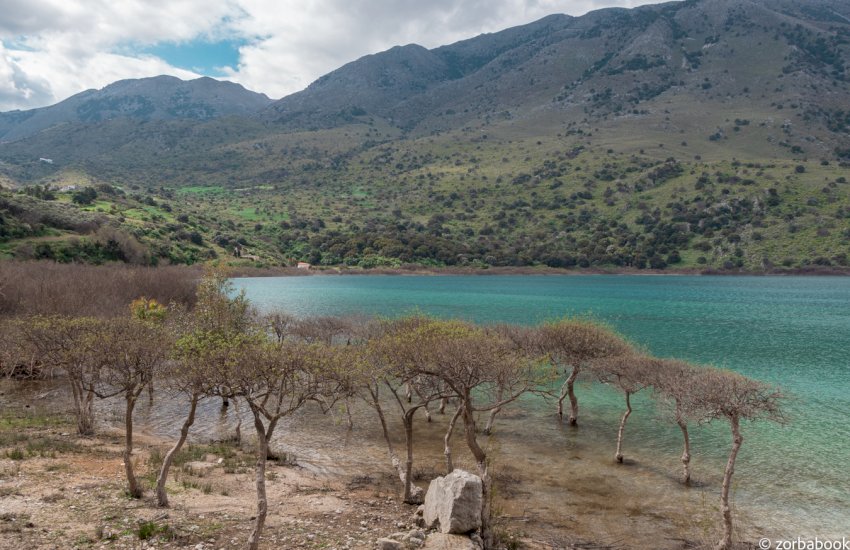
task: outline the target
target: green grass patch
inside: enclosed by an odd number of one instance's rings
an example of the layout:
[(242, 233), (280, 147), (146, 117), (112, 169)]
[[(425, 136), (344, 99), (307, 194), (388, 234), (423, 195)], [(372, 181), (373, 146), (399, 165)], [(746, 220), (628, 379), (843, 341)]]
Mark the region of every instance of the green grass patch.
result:
[(25, 460), (26, 456), (25, 452), (21, 449), (17, 447), (9, 450), (5, 453), (6, 457), (12, 460)]
[(173, 534), (172, 529), (167, 524), (158, 524), (152, 521), (148, 521), (140, 524), (136, 534), (140, 540), (149, 540), (157, 537), (165, 539), (173, 539)]
[(196, 195), (222, 195), (228, 193), (228, 190), (221, 186), (214, 185), (212, 186), (201, 186), (198, 185), (194, 186), (181, 187), (177, 192), (181, 194)]
[(62, 426), (68, 426), (74, 423), (72, 419), (64, 415), (52, 414), (18, 415), (6, 413), (0, 416), (0, 434), (7, 431), (18, 431), (37, 428), (56, 428)]
[(80, 209), (91, 212), (110, 212), (114, 203), (109, 201), (101, 200), (97, 200), (90, 204)]

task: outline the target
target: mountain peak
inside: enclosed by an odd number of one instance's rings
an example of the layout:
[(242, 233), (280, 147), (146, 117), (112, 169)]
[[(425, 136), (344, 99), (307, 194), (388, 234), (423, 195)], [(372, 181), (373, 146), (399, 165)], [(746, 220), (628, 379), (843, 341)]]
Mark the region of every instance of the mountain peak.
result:
[(45, 129), (65, 123), (96, 123), (117, 118), (130, 118), (146, 120), (162, 120), (177, 119), (204, 120), (230, 115), (249, 115), (269, 105), (271, 101), (266, 95), (249, 91), (238, 84), (205, 77), (187, 81), (168, 75), (161, 75), (153, 77), (121, 80), (110, 84), (99, 90), (86, 90), (52, 106), (13, 113), (0, 113), (0, 141), (12, 141), (30, 136)]

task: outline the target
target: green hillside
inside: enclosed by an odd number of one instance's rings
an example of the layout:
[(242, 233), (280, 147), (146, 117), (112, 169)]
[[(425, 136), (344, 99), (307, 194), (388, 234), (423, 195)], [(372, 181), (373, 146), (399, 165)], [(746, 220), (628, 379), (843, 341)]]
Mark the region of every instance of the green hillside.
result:
[[(850, 8), (836, 0), (784, 1), (691, 0), (627, 10), (603, 10), (578, 18), (559, 16), (432, 50), (406, 46), (364, 58), (328, 74), (303, 91), (250, 114), (209, 120), (117, 118), (95, 124), (64, 124), (0, 146), (0, 181), (18, 189), (0, 194), (0, 254), (64, 259), (192, 262), (232, 255), (236, 246), (268, 266), (303, 260), (325, 265), (390, 266), (412, 263), (434, 265), (740, 269), (753, 271), (847, 265), (850, 248), (850, 81)], [(103, 228), (112, 228), (145, 251), (132, 259), (76, 250), (81, 242), (104, 243)], [(55, 211), (79, 221), (94, 216), (96, 226), (74, 226), (49, 216), (32, 224), (33, 215)], [(101, 189), (92, 205), (74, 205), (73, 194), (86, 186)], [(47, 201), (32, 186), (79, 187)]]

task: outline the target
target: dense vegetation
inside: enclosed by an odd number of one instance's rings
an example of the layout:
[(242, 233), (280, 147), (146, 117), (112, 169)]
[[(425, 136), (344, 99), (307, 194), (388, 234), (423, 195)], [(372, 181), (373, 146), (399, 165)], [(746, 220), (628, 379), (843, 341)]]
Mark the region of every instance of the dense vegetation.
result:
[[(320, 265), (395, 266), (411, 263), (441, 266), (502, 266), (543, 265), (552, 267), (699, 268), (766, 270), (778, 268), (847, 267), (850, 248), (850, 186), (839, 163), (803, 162), (742, 163), (738, 161), (709, 163), (573, 149), (557, 152), (555, 140), (547, 145), (509, 145), (516, 153), (499, 167), (482, 160), (505, 152), (500, 146), (477, 146), (467, 153), (425, 154), (423, 144), (404, 148), (386, 147), (381, 165), (358, 166), (354, 182), (309, 181), (291, 185), (266, 185), (237, 190), (221, 186), (201, 186), (172, 189), (97, 185), (85, 197), (78, 191), (57, 192), (43, 186), (0, 194), (0, 252), (21, 259), (50, 259), (62, 262), (195, 263), (220, 257), (238, 261), (237, 254), (264, 265), (289, 265), (298, 260)], [(382, 172), (386, 164), (396, 166), (389, 181)], [(318, 170), (316, 178), (330, 177)]]
[(838, 0), (760, 0), (743, 4), (700, 0), (621, 10), (605, 10), (577, 18), (553, 16), (531, 24), (431, 50), (411, 45), (363, 58), (324, 76), (308, 88), (251, 115), (201, 120), (176, 116), (166, 120), (119, 117), (84, 126), (72, 121), (0, 145), (0, 185), (17, 190), (0, 192), (0, 255), (87, 262), (194, 263), (241, 253), (247, 263), (278, 265), (301, 261), (330, 266), (533, 266), (650, 269), (686, 268), (755, 271), (846, 268), (850, 249), (850, 128), (849, 115), (850, 14)]

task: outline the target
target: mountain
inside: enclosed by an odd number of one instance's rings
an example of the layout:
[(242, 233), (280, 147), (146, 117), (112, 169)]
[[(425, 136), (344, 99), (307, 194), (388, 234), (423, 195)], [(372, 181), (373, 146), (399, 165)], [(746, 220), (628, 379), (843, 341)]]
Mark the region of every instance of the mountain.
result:
[(123, 80), (109, 85), (100, 90), (86, 90), (52, 106), (24, 111), (0, 113), (0, 142), (17, 140), (31, 136), (43, 130), (64, 124), (85, 124), (92, 125), (119, 118), (128, 118), (141, 121), (181, 119), (199, 121), (230, 115), (249, 115), (269, 105), (271, 101), (267, 96), (247, 90), (239, 84), (204, 77), (186, 82), (168, 75), (150, 78)]
[(833, 136), (835, 128), (845, 133), (847, 120), (842, 118), (848, 98), (847, 45), (850, 35), (850, 5), (839, 0), (809, 0), (802, 2), (779, 0), (691, 0), (636, 8), (600, 10), (578, 18), (554, 15), (528, 25), (430, 50), (412, 44), (362, 58), (319, 79), (303, 91), (274, 102), (261, 116), (289, 128), (331, 127), (352, 122), (356, 115), (380, 117), (405, 130), (448, 130), (474, 121), (501, 116), (555, 118), (564, 123), (617, 118), (651, 117), (652, 111), (667, 110), (670, 118), (693, 119), (693, 106), (708, 114), (743, 108), (768, 109), (777, 105), (790, 106), (804, 116), (803, 126), (811, 128), (815, 139), (825, 139), (824, 147), (836, 144), (846, 136)]
[[(62, 206), (52, 218), (37, 215), (47, 187), (80, 186), (114, 190), (79, 199), (82, 211), (96, 213), (150, 247), (152, 257), (184, 261), (231, 253), (236, 243), (273, 264), (302, 258), (316, 264), (383, 265), (411, 262), (445, 265), (517, 265), (716, 268), (755, 270), (849, 265), (850, 249), (850, 37), (850, 4), (843, 0), (688, 0), (629, 9), (604, 9), (579, 17), (553, 15), (533, 23), (431, 49), (411, 44), (364, 57), (325, 75), (302, 91), (273, 102), (262, 97), (225, 117), (153, 115), (171, 112), (161, 102), (173, 94), (127, 93), (129, 108), (98, 110), (101, 120), (70, 118), (31, 134), (11, 134), (36, 116), (18, 112), (1, 114), (0, 182), (26, 187), (30, 202), (6, 200), (6, 245), (0, 232), (0, 255), (38, 249), (37, 257), (56, 257), (73, 227), (37, 221), (73, 218)], [(146, 101), (158, 107), (143, 116), (114, 116)], [(75, 196), (68, 191), (54, 199), (67, 205)], [(88, 95), (75, 96), (75, 114)]]

